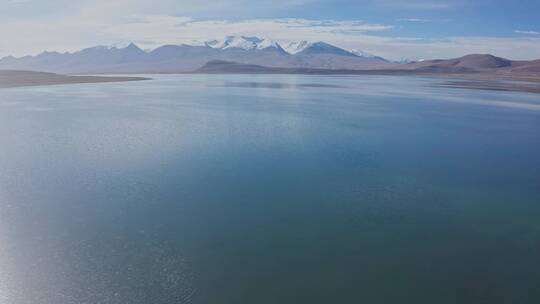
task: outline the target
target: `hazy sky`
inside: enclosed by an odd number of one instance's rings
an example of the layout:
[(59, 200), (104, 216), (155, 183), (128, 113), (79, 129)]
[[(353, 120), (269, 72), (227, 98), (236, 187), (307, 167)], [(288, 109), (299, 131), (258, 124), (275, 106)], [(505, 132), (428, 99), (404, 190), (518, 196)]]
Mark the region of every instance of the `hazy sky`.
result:
[(211, 1), (189, 0), (0, 0), (0, 56), (35, 54), (45, 50), (72, 51), (95, 45), (110, 45), (134, 42), (145, 48), (150, 48), (164, 44), (176, 44), (199, 40), (222, 38), (227, 35), (255, 35), (283, 42), (294, 40), (326, 41), (342, 47), (357, 49), (394, 59), (446, 58), (460, 56), (469, 53), (490, 53), (515, 59), (527, 59), (540, 58), (540, 0), (507, 1), (503, 0), (410, 0), (406, 1), (388, 0), (215, 0)]

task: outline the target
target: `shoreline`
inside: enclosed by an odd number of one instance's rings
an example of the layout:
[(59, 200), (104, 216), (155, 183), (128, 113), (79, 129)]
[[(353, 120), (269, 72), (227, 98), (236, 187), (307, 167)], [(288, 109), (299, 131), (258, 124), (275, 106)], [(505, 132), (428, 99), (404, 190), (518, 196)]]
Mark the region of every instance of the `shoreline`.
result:
[(467, 79), (448, 81), (435, 85), (433, 87), (450, 88), (468, 89), (481, 90), (498, 91), (505, 92), (520, 92), (540, 94), (540, 83), (535, 83), (522, 81), (496, 80), (472, 80), (466, 81)]
[[(540, 75), (530, 74), (490, 73), (485, 72), (465, 73), (444, 73), (422, 72), (402, 70), (308, 70), (293, 70), (281, 69), (277, 70), (257, 71), (203, 71), (168, 73), (148, 73), (148, 75), (240, 75), (284, 75), (359, 76), (363, 75), (384, 76), (399, 76), (428, 77), (440, 78), (443, 82), (433, 86), (437, 87), (512, 92), (520, 92), (540, 94)], [(123, 82), (151, 80), (149, 77), (131, 76), (108, 74), (102, 76), (90, 75), (67, 75), (45, 72), (0, 70), (0, 89), (9, 88), (56, 85), (73, 84)]]
[(44, 72), (24, 71), (0, 70), (0, 88), (8, 88), (25, 87), (54, 85), (73, 84), (96, 83), (104, 83), (121, 82), (138, 81), (149, 80), (152, 78), (140, 77), (116, 76), (74, 76), (51, 73)]

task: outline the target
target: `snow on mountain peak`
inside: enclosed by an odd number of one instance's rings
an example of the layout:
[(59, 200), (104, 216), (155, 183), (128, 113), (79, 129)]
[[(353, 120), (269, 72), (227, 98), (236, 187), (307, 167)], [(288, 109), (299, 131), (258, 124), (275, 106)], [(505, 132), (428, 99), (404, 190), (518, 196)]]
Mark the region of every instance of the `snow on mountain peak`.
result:
[(306, 41), (295, 41), (287, 44), (284, 48), (284, 50), (290, 54), (296, 54), (301, 52), (312, 45), (310, 42)]
[(318, 42), (299, 41), (295, 42), (292, 42), (287, 45), (285, 49), (288, 53), (293, 55), (298, 54), (304, 52), (309, 52), (313, 54), (316, 53), (324, 53), (340, 55), (345, 56), (353, 56), (353, 54), (348, 51), (328, 43), (320, 41)]
[(268, 39), (262, 39), (264, 40), (260, 41), (257, 47), (257, 49), (262, 50), (262, 49), (273, 48), (281, 49), (281, 46), (276, 42), (272, 40)]
[(350, 50), (351, 53), (359, 57), (368, 58), (373, 58), (378, 57), (374, 55), (360, 50), (352, 49), (354, 50)]
[(217, 49), (227, 49), (236, 48), (246, 50), (261, 50), (272, 47), (277, 48), (281, 48), (277, 42), (267, 39), (262, 39), (257, 37), (235, 36), (228, 36), (222, 40), (212, 40), (205, 42), (206, 46)]

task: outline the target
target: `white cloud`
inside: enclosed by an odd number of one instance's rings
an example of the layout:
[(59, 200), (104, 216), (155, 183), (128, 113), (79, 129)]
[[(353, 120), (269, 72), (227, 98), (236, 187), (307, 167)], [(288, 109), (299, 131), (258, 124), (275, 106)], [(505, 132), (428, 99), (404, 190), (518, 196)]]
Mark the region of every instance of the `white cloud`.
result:
[(380, 24), (372, 24), (360, 21), (311, 20), (303, 19), (259, 19), (235, 21), (225, 20), (194, 20), (190, 18), (182, 17), (158, 16), (135, 16), (129, 21), (116, 27), (107, 29), (103, 32), (108, 36), (113, 37), (119, 40), (133, 40), (135, 36), (137, 41), (144, 43), (153, 42), (154, 46), (169, 43), (189, 42), (194, 40), (198, 40), (222, 38), (227, 35), (249, 35), (269, 37), (276, 40), (292, 40), (301, 39), (318, 40), (323, 37), (327, 38), (332, 35), (340, 36), (359, 35), (374, 32), (390, 30), (392, 26)]
[(382, 5), (390, 8), (404, 10), (443, 10), (448, 9), (453, 7), (453, 4), (448, 1), (443, 1), (431, 0), (433, 1), (415, 0), (404, 1), (398, 0), (379, 0), (378, 2)]
[(439, 39), (433, 40), (429, 39), (407, 38), (384, 38), (369, 42), (364, 49), (367, 51), (391, 58), (427, 59), (436, 58), (452, 58), (462, 56), (466, 54), (492, 54), (503, 57), (513, 59), (539, 59), (540, 55), (540, 38), (532, 37), (526, 38), (486, 37), (451, 37), (444, 39)]
[(533, 35), (540, 35), (540, 32), (536, 31), (528, 30), (515, 30), (514, 32), (518, 34)]
[(8, 4), (15, 5), (20, 5), (25, 4), (29, 2), (29, 0), (7, 0)]
[(34, 54), (46, 50), (72, 51), (85, 47), (100, 44), (111, 44), (133, 42), (139, 43), (144, 47), (154, 47), (164, 44), (178, 43), (215, 38), (222, 38), (227, 35), (256, 35), (268, 37), (278, 40), (293, 40), (297, 39), (322, 40), (337, 37), (364, 35), (371, 32), (389, 31), (393, 26), (380, 24), (373, 24), (355, 20), (349, 21), (294, 19), (259, 19), (234, 21), (228, 20), (196, 20), (189, 17), (178, 17), (162, 15), (141, 15), (133, 14), (115, 18), (113, 12), (118, 9), (117, 2), (101, 2), (101, 5), (83, 9), (77, 16), (71, 16), (61, 19), (44, 22), (40, 20), (18, 20), (6, 21), (0, 29), (0, 54), (4, 55), (11, 54), (17, 55)]
[(413, 18), (399, 18), (401, 19), (396, 19), (396, 21), (401, 22), (408, 22), (423, 23), (432, 22), (432, 20), (431, 19)]
[[(57, 18), (41, 19), (37, 18), (5, 20), (0, 28), (0, 55), (18, 55), (35, 54), (45, 50), (74, 51), (86, 47), (102, 44), (110, 45), (134, 42), (145, 48), (150, 48), (165, 44), (177, 44), (210, 39), (222, 38), (227, 35), (252, 35), (266, 37), (285, 43), (294, 40), (325, 41), (349, 49), (358, 49), (392, 59), (409, 58), (409, 59), (458, 57), (468, 53), (489, 53), (514, 59), (531, 59), (540, 57), (540, 37), (533, 36), (500, 38), (486, 37), (452, 37), (445, 39), (431, 40), (414, 37), (390, 37), (392, 25), (370, 23), (357, 20), (342, 21), (332, 20), (281, 19), (218, 20), (212, 19), (202, 20), (189, 17), (178, 17), (161, 14), (147, 15), (136, 14), (142, 9), (146, 8), (149, 2), (140, 0), (123, 0), (111, 1), (97, 0), (94, 4), (80, 6), (77, 14), (71, 14)], [(411, 17), (407, 22), (422, 22)], [(130, 3), (129, 10), (122, 6)], [(122, 8), (122, 14), (117, 13)]]

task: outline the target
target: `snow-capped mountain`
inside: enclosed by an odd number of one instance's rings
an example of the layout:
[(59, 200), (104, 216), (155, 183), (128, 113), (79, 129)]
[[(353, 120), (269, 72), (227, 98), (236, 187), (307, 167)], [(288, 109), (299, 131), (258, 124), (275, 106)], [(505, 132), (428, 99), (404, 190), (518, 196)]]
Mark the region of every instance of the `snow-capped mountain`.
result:
[(353, 49), (350, 52), (359, 57), (368, 58), (374, 58), (379, 57), (369, 53), (359, 50)]
[(265, 38), (242, 36), (229, 36), (222, 39), (176, 45), (165, 45), (152, 50), (145, 51), (132, 43), (124, 47), (114, 46), (98, 46), (71, 53), (45, 52), (36, 56), (27, 56), (19, 58), (7, 57), (0, 59), (0, 69), (29, 70), (64, 73), (137, 73), (186, 72), (193, 71), (212, 60), (219, 60), (273, 67), (341, 69), (374, 69), (389, 62), (379, 57), (359, 52), (354, 53), (324, 42), (317, 42), (313, 43), (305, 41), (291, 42), (284, 49), (278, 42)]
[(221, 50), (236, 48), (236, 49), (251, 50), (263, 50), (269, 48), (273, 48), (281, 50), (281, 46), (276, 42), (272, 40), (264, 38), (240, 36), (228, 36), (222, 40), (214, 40), (206, 41), (204, 44), (209, 47), (216, 49), (223, 49)]
[(303, 40), (301, 41), (294, 41), (287, 44), (283, 49), (290, 54), (297, 54), (305, 51), (306, 50), (311, 51), (315, 50), (322, 53), (336, 53), (348, 56), (352, 54), (358, 57), (369, 59), (381, 60), (385, 60), (384, 58), (359, 50), (354, 49), (352, 50), (347, 50), (336, 47), (327, 43), (321, 42), (313, 43)]
[(356, 56), (350, 52), (346, 50), (330, 44), (323, 42), (316, 42), (314, 43), (310, 43), (304, 47), (301, 51), (295, 54), (312, 55), (320, 55), (324, 54), (327, 55), (350, 56)]
[(394, 61), (394, 63), (403, 64), (409, 64), (413, 63), (425, 61), (423, 59), (419, 60), (413, 60), (406, 58), (401, 58), (401, 59)]
[(374, 55), (370, 53), (359, 50), (354, 49), (350, 51), (353, 54), (359, 57), (375, 60), (381, 60), (385, 61), (387, 60), (379, 56)]
[(311, 43), (307, 41), (303, 40), (304, 41), (294, 41), (289, 43), (285, 45), (284, 50), (290, 54), (294, 55), (295, 54), (302, 52), (305, 49), (311, 46)]

